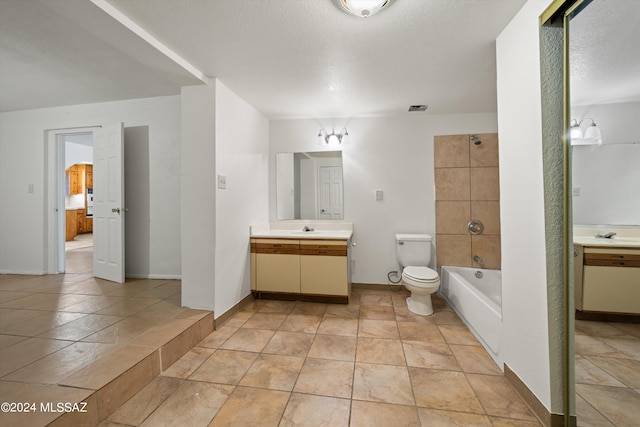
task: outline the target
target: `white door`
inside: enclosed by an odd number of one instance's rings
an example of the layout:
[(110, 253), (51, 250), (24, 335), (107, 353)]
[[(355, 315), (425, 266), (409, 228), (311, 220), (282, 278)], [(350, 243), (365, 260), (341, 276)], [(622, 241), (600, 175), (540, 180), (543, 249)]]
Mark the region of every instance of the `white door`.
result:
[(94, 244), (93, 259), (93, 268), (94, 276), (119, 283), (124, 283), (124, 163), (123, 140), (123, 123), (118, 123), (113, 125), (106, 126), (99, 130), (94, 132), (94, 146), (93, 153), (94, 175), (93, 194), (94, 198), (93, 221)]
[(319, 169), (319, 190), (318, 194), (319, 200), (318, 204), (319, 212), (318, 219), (343, 220), (342, 170), (342, 166), (321, 166)]

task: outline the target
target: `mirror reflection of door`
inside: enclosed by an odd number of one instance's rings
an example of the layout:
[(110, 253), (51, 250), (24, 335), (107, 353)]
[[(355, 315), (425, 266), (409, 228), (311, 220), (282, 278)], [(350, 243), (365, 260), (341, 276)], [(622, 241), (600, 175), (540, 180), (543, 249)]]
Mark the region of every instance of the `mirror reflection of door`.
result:
[(319, 198), (318, 205), (319, 211), (318, 218), (324, 220), (328, 219), (337, 220), (343, 219), (342, 174), (342, 166), (319, 166), (319, 180), (318, 184), (319, 190)]

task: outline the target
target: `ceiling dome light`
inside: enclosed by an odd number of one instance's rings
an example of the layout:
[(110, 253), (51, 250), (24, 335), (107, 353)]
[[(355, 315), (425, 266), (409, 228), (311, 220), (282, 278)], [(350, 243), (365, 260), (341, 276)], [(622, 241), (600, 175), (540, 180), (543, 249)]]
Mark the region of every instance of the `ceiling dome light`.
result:
[(336, 0), (344, 11), (355, 16), (366, 18), (375, 14), (392, 2), (392, 0)]

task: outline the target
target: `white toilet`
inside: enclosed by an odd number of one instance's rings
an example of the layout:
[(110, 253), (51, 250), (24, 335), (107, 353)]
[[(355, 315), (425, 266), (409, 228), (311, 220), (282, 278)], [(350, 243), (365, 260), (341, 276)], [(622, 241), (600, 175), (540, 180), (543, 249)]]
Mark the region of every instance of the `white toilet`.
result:
[(420, 315), (428, 316), (433, 314), (431, 295), (437, 291), (440, 285), (440, 279), (438, 273), (434, 270), (428, 267), (431, 259), (431, 252), (432, 236), (425, 234), (396, 234), (396, 253), (397, 259), (402, 269), (402, 282), (407, 289), (411, 292), (411, 296), (407, 298), (407, 305), (409, 310), (414, 313)]

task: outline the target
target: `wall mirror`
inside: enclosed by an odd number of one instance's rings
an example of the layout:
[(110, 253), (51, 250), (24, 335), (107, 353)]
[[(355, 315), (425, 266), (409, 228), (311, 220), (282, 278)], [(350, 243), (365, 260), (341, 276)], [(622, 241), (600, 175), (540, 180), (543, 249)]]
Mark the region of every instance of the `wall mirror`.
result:
[(574, 145), (572, 151), (572, 185), (573, 223), (580, 225), (609, 225), (640, 226), (640, 198), (636, 196), (640, 182), (640, 134), (634, 129), (637, 125), (633, 118), (640, 114), (640, 80), (638, 74), (640, 67), (640, 51), (637, 47), (637, 18), (640, 14), (640, 2), (615, 0), (611, 1), (594, 0), (590, 2), (571, 20), (570, 33), (570, 64), (571, 118), (584, 122), (582, 128), (586, 128), (592, 118), (602, 130), (602, 145)]
[(344, 216), (343, 195), (343, 174), (342, 151), (323, 151), (316, 152), (276, 153), (276, 212), (278, 220), (304, 219), (309, 220), (342, 220)]

